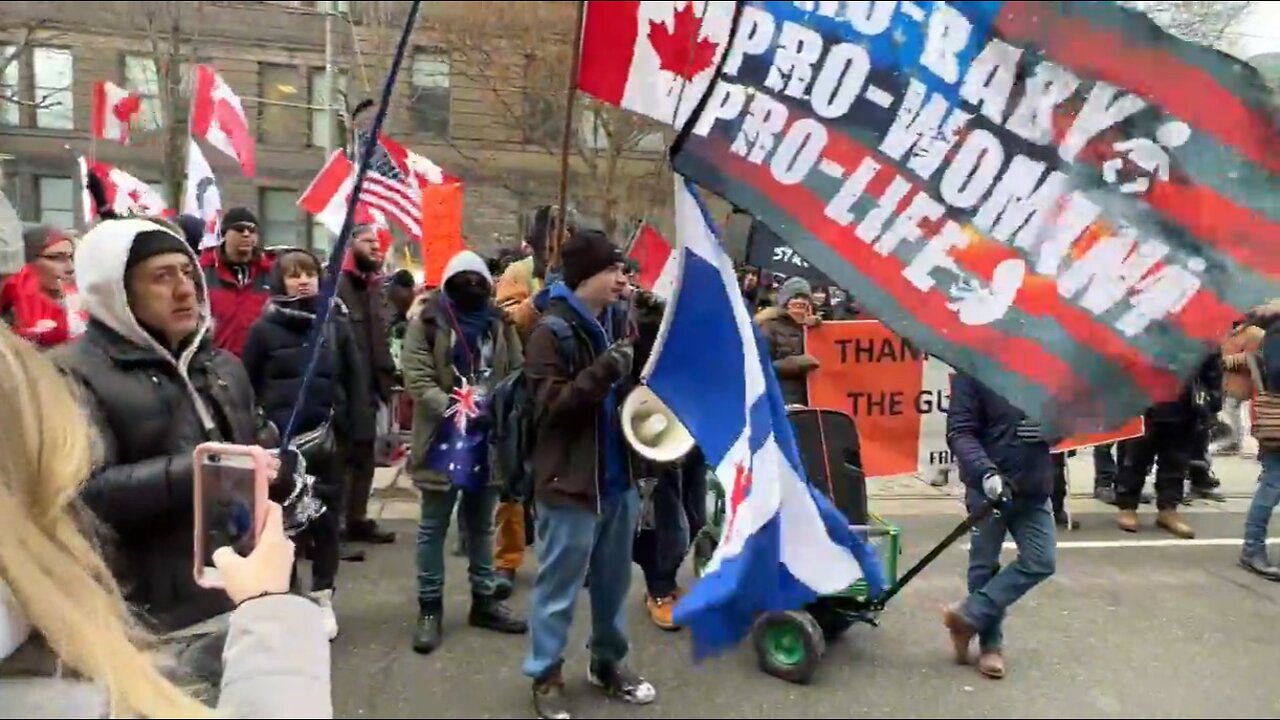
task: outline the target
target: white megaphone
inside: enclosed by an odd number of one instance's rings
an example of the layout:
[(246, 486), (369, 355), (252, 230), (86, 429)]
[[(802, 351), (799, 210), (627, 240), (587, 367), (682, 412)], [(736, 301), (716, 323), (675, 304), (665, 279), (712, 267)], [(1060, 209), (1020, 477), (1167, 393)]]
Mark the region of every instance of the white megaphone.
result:
[(641, 384), (629, 393), (622, 406), (620, 419), (625, 438), (634, 450), (644, 458), (659, 463), (669, 463), (677, 461), (689, 453), (695, 445), (694, 439), (685, 427), (651, 389)]

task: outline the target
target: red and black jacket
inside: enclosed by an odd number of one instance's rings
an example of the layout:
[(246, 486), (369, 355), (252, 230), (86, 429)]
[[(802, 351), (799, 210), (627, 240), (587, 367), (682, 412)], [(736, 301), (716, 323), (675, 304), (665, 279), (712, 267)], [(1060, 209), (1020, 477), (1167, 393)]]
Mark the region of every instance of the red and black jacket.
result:
[(274, 253), (257, 251), (252, 259), (242, 269), (227, 263), (220, 246), (206, 249), (201, 255), (200, 262), (208, 293), (212, 316), (215, 346), (240, 357), (250, 329), (261, 315), (264, 307), (271, 296), (270, 283), (270, 272), (274, 259)]

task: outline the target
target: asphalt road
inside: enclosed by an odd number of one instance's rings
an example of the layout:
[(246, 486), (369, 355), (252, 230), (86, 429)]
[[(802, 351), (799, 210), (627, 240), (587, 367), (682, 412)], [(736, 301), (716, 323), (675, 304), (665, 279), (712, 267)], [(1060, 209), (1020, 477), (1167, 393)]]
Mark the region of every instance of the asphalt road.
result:
[[(963, 594), (964, 539), (919, 577), (887, 609), (878, 628), (859, 626), (831, 645), (812, 685), (798, 687), (759, 673), (749, 646), (699, 665), (691, 663), (687, 633), (665, 633), (650, 625), (640, 604), (644, 585), (636, 572), (631, 665), (656, 684), (658, 701), (641, 709), (599, 697), (585, 681), (585, 629), (590, 608), (583, 594), (566, 671), (578, 718), (828, 718), (947, 717), (951, 718), (1280, 717), (1276, 659), (1280, 654), (1280, 586), (1249, 575), (1235, 565), (1242, 516), (1231, 513), (1195, 515), (1199, 538), (1193, 543), (1147, 543), (1169, 537), (1152, 528), (1132, 537), (1115, 530), (1110, 515), (1082, 515), (1083, 530), (1060, 536), (1058, 575), (1017, 604), (1006, 624), (1007, 679), (993, 682), (951, 662), (938, 609)], [(412, 524), (400, 521), (397, 545), (370, 548), (368, 562), (342, 565), (337, 602), (342, 631), (334, 650), (334, 702), (340, 717), (417, 718), (532, 718), (528, 682), (518, 671), (528, 639), (495, 635), (466, 626), (468, 592), (463, 561), (449, 558), (444, 646), (431, 657), (416, 656), (409, 646), (416, 611)], [(955, 524), (957, 516), (904, 518), (905, 560), (919, 558)], [(512, 605), (525, 612), (530, 576), (522, 577)]]

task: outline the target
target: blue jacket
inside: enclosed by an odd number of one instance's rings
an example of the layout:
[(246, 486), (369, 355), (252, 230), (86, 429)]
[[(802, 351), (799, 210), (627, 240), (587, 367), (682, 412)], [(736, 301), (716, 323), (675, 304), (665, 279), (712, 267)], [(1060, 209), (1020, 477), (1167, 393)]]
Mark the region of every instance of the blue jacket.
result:
[(1018, 425), (1027, 419), (1025, 414), (1002, 397), (968, 375), (957, 372), (952, 378), (951, 397), (947, 415), (947, 438), (949, 447), (957, 459), (962, 480), (970, 487), (981, 489), (983, 478), (993, 472), (1001, 474), (1017, 499), (1035, 502), (1048, 498), (1052, 491), (1053, 469), (1050, 443), (1044, 440), (1030, 441), (1020, 439), (1017, 433)]

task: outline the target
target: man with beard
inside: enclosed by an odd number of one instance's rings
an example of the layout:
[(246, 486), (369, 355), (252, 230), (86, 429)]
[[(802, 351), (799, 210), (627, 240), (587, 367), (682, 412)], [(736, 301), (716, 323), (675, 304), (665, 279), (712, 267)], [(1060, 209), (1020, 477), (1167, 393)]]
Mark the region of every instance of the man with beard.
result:
[(337, 283), (338, 296), (347, 308), (371, 401), (362, 408), (352, 408), (352, 434), (341, 443), (341, 452), (348, 475), (345, 509), (345, 536), (348, 541), (383, 544), (394, 542), (395, 534), (380, 528), (367, 514), (375, 467), (375, 447), (378, 406), (389, 404), (399, 384), (398, 374), (390, 352), (380, 274), (383, 263), (383, 253), (377, 237), (377, 227), (371, 224), (362, 224), (353, 228), (350, 250)]

